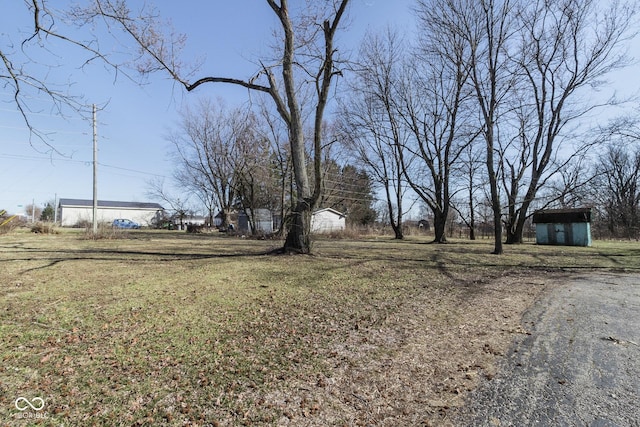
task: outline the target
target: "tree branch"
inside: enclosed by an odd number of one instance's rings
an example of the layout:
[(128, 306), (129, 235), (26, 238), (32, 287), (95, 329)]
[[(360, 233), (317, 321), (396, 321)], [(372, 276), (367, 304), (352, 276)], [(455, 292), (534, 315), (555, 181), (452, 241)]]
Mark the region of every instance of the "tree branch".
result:
[(224, 83), (238, 85), (247, 88), (247, 89), (259, 91), (267, 93), (271, 93), (272, 88), (261, 85), (259, 85), (239, 79), (220, 77), (205, 77), (199, 79), (193, 83), (190, 84), (186, 82), (183, 83), (187, 91), (191, 91), (195, 89), (201, 85), (205, 83)]

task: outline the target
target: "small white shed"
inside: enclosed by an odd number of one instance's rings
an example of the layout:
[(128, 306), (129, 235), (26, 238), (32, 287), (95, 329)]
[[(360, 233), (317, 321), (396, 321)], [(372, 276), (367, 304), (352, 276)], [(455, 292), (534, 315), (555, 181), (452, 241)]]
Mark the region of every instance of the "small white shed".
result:
[(325, 208), (313, 212), (311, 219), (311, 233), (329, 233), (337, 231), (344, 230), (346, 225), (345, 215), (331, 208)]
[[(97, 212), (98, 222), (106, 222), (110, 223), (117, 219), (129, 219), (143, 226), (149, 226), (152, 222), (164, 209), (159, 203), (107, 201), (99, 200)], [(59, 220), (61, 226), (72, 227), (83, 222), (91, 222), (93, 217), (93, 201), (82, 199), (63, 199), (59, 200)]]

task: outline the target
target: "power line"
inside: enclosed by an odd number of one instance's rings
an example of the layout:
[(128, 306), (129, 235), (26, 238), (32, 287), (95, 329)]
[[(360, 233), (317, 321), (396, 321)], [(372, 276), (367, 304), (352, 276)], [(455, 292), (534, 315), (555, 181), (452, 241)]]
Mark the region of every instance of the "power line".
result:
[(133, 169), (120, 167), (106, 164), (98, 162), (98, 165), (103, 167), (130, 172), (146, 175), (159, 177), (164, 178), (170, 178), (165, 175), (142, 171)]
[(89, 164), (90, 161), (81, 160), (64, 158), (57, 158), (41, 156), (33, 156), (13, 154), (0, 153), (0, 158), (10, 159), (17, 160), (43, 160), (48, 161), (52, 163), (56, 161), (65, 162), (78, 163)]
[[(89, 165), (93, 162), (90, 160), (84, 160), (61, 158), (56, 158), (41, 156), (33, 156), (12, 154), (0, 153), (0, 158), (16, 160), (35, 160), (40, 161), (61, 162), (76, 163)], [(102, 167), (130, 172), (139, 174), (159, 177), (164, 178), (170, 178), (165, 175), (133, 169), (115, 166), (98, 162), (98, 165)]]

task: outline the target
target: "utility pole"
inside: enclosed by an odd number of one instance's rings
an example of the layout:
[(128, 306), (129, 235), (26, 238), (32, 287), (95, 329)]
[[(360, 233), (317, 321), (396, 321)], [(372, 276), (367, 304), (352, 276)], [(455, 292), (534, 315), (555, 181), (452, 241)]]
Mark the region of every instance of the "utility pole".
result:
[(97, 134), (96, 111), (96, 106), (97, 105), (93, 104), (93, 224), (92, 222), (93, 230), (93, 234), (96, 235), (98, 230), (97, 213), (98, 202), (97, 195)]

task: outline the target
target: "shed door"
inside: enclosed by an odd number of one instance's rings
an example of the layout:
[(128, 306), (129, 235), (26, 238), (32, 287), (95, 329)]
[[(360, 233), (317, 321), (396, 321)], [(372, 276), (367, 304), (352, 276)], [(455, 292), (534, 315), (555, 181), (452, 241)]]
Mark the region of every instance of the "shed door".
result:
[(570, 238), (571, 230), (571, 224), (547, 224), (547, 229), (549, 244), (556, 245), (565, 245), (571, 243), (566, 239)]

